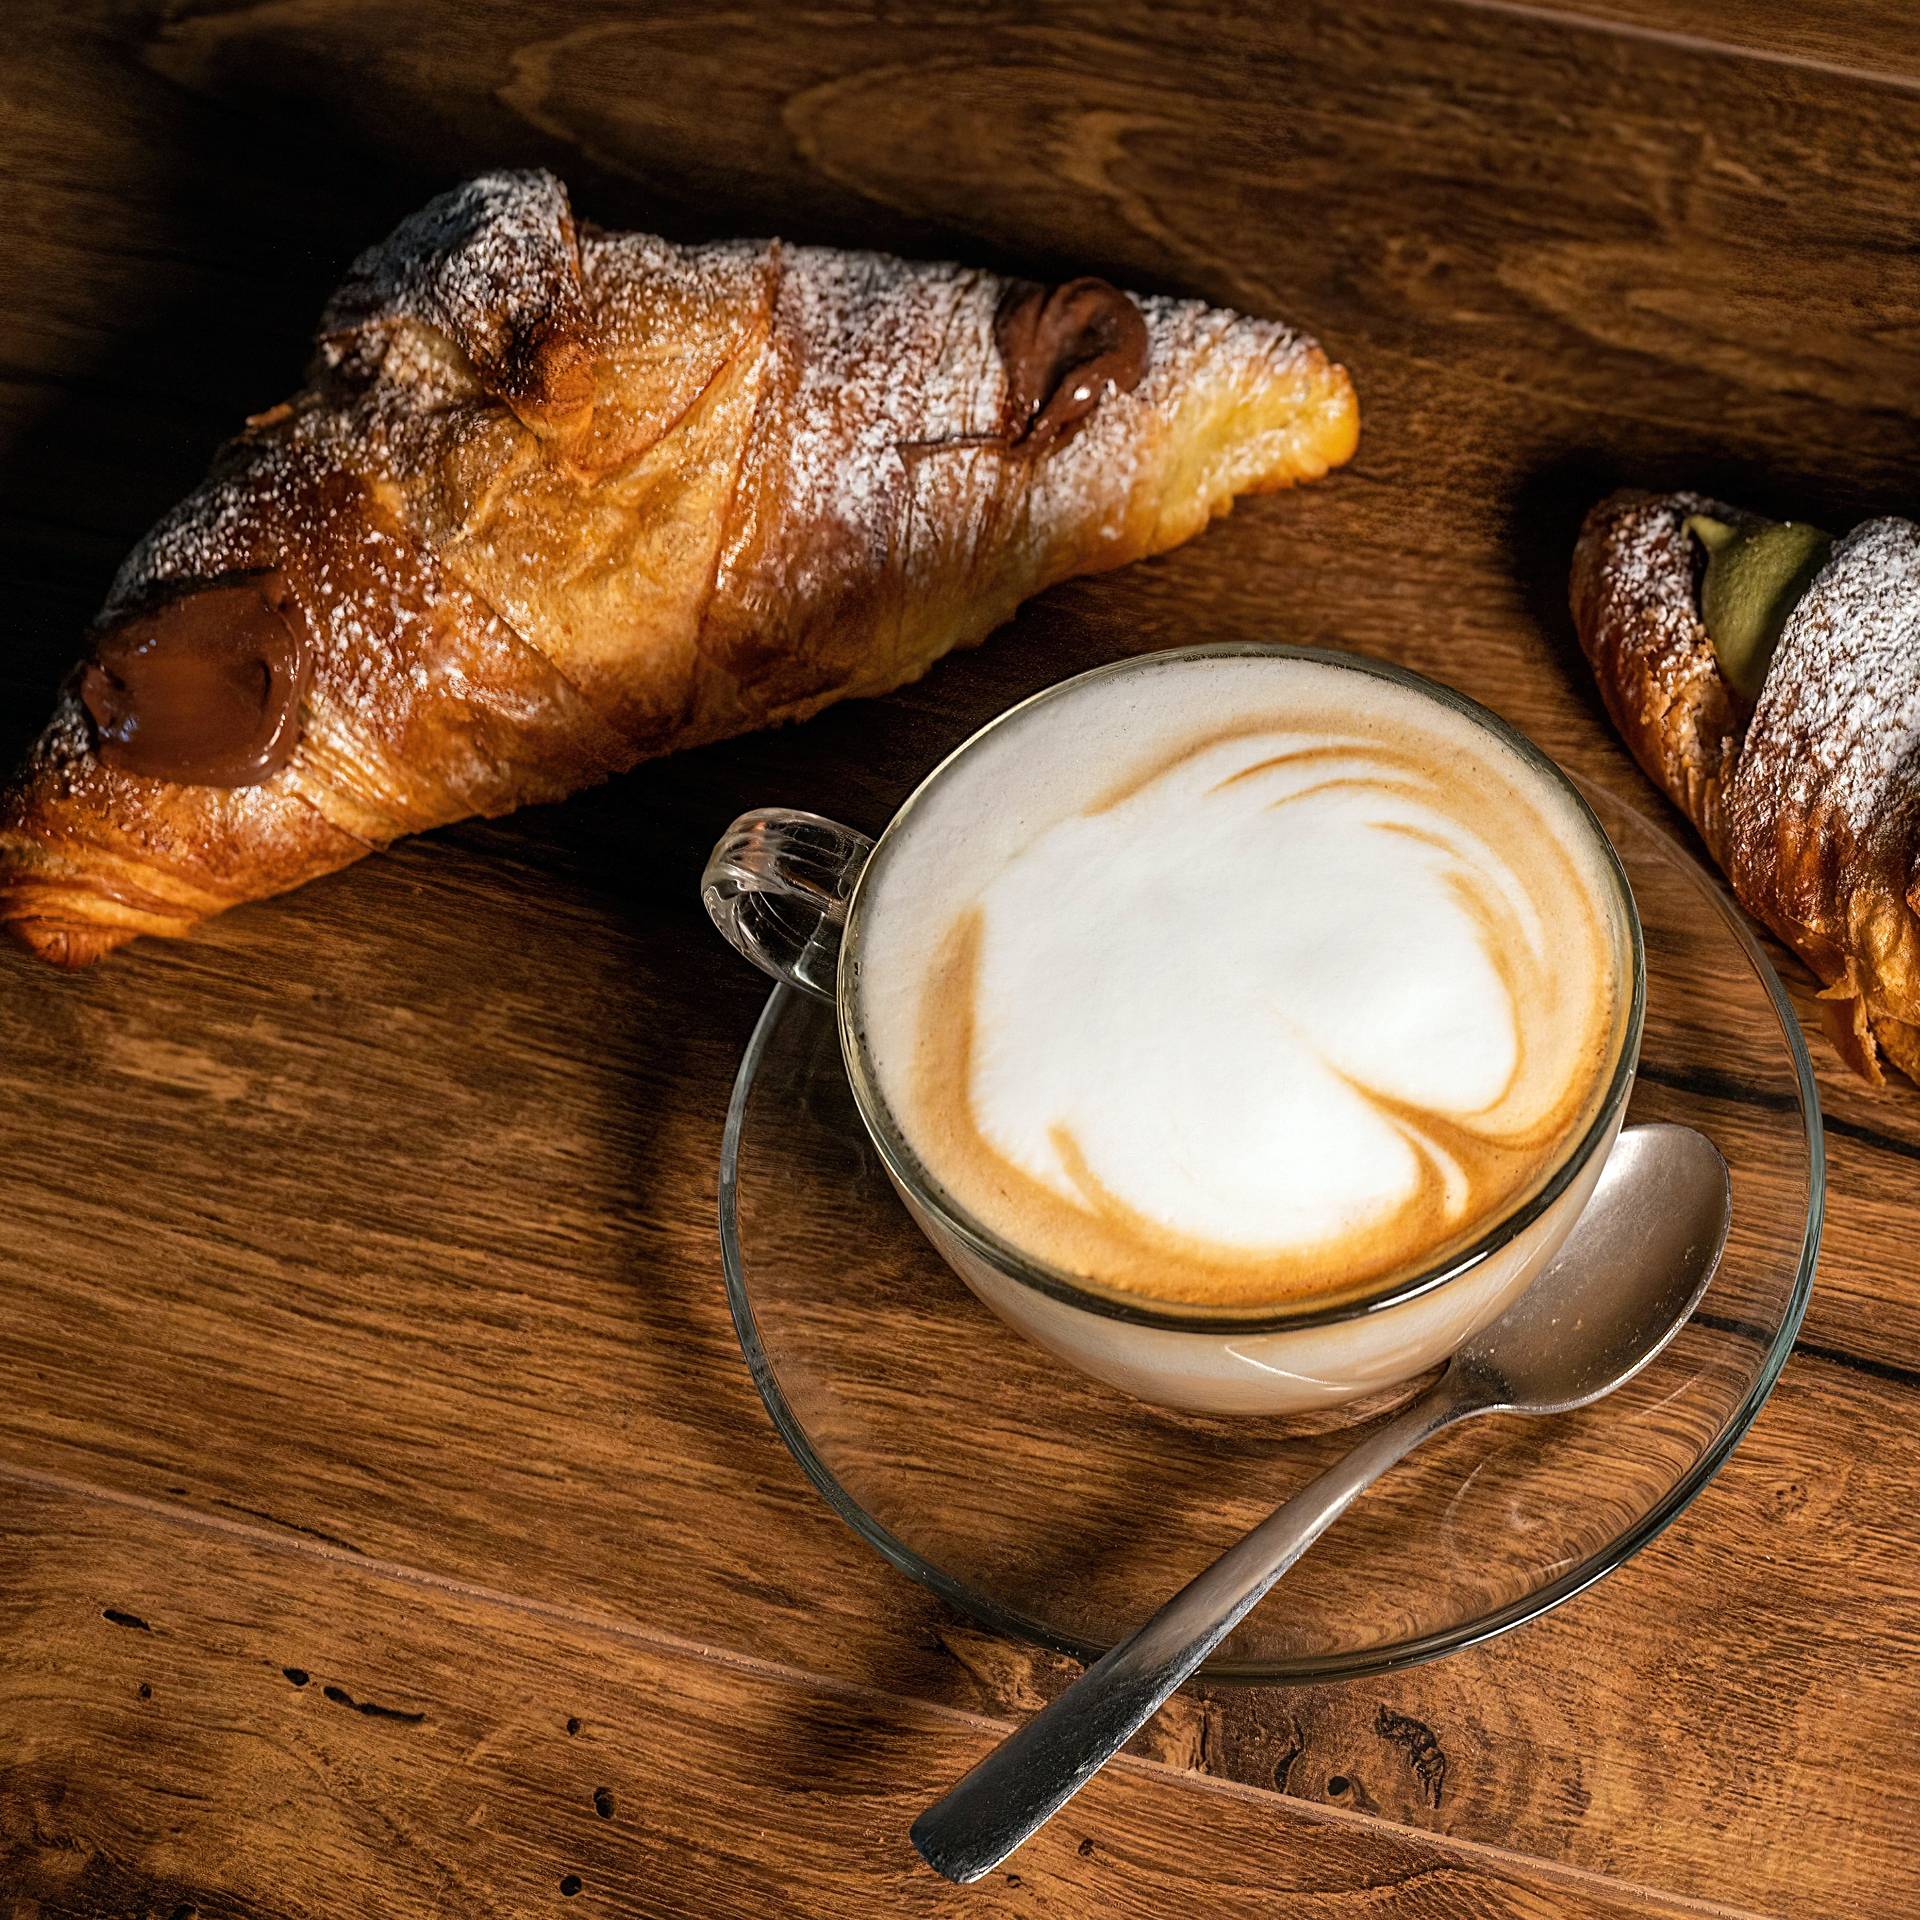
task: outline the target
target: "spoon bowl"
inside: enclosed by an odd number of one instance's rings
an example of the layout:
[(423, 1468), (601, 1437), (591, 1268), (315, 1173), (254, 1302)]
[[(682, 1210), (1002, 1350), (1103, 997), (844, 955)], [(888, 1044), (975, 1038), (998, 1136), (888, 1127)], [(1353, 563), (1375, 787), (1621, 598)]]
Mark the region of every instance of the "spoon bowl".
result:
[(1511, 1308), (1463, 1345), (1451, 1366), (1481, 1374), (1494, 1396), (1487, 1408), (1543, 1415), (1571, 1411), (1599, 1399), (1632, 1378), (1672, 1340), (1693, 1311), (1718, 1265), (1731, 1217), (1730, 1180), (1725, 1160), (1707, 1136), (1683, 1125), (1655, 1124), (1626, 1129), (1620, 1135), (1589, 1203), (1555, 1258)]

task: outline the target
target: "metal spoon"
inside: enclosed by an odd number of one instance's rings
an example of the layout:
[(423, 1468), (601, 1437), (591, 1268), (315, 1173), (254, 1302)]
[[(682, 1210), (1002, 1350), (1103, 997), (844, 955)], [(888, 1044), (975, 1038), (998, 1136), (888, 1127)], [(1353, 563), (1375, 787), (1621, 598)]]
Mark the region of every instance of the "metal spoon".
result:
[(911, 1839), (928, 1864), (953, 1881), (970, 1882), (989, 1872), (1056, 1813), (1132, 1736), (1360, 1493), (1421, 1442), (1460, 1420), (1487, 1412), (1558, 1413), (1588, 1405), (1632, 1378), (1666, 1346), (1693, 1311), (1718, 1265), (1731, 1217), (1730, 1184), (1724, 1159), (1704, 1134), (1662, 1123), (1623, 1130), (1586, 1208), (1558, 1256), (1511, 1309), (1464, 1344), (1436, 1384), (1255, 1528), (1029, 1722), (1009, 1736), (913, 1824)]

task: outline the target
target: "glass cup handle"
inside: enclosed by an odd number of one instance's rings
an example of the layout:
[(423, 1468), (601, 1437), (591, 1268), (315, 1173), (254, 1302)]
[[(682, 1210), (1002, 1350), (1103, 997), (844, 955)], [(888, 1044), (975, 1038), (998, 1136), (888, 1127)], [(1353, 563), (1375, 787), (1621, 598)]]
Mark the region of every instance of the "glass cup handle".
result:
[(761, 808), (738, 817), (713, 849), (702, 878), (702, 899), (719, 932), (743, 955), (775, 979), (827, 1000), (835, 998), (838, 953), (850, 896), (875, 843), (867, 836), (823, 817), (798, 810)]

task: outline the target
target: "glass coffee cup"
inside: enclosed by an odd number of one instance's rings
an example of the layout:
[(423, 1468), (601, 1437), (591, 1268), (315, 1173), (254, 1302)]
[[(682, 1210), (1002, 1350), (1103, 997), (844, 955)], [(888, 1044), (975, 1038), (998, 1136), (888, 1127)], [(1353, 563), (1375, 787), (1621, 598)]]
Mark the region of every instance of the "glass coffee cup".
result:
[[(843, 1057), (860, 1117), (903, 1204), (950, 1267), (997, 1316), (1068, 1362), (1143, 1399), (1208, 1412), (1302, 1413), (1377, 1392), (1421, 1374), (1503, 1310), (1555, 1254), (1590, 1196), (1622, 1121), (1637, 1062), (1644, 1006), (1644, 965), (1638, 916), (1623, 871), (1593, 813), (1555, 765), (1497, 717), (1452, 690), (1383, 664), (1322, 650), (1235, 645), (1184, 649), (1115, 663), (1041, 692), (984, 727), (930, 773), (877, 840), (812, 814), (772, 808), (743, 815), (716, 847), (703, 879), (703, 899), (724, 936), (773, 979), (835, 1004)], [(1122, 1289), (1045, 1254), (955, 1192), (931, 1166), (887, 1095), (869, 1034), (872, 954), (900, 944), (872, 932), (878, 898), (902, 892), (876, 879), (916, 855), (915, 821), (966, 794), (999, 790), (994, 764), (1037, 738), (1071, 754), (1076, 738), (1096, 738), (1102, 715), (1160, 714), (1170, 697), (1211, 678), (1240, 702), (1272, 662), (1337, 670), (1363, 709), (1409, 701), (1514, 766), (1552, 800), (1556, 820), (1576, 841), (1608, 945), (1612, 1014), (1577, 1124), (1553, 1143), (1524, 1189), (1467, 1225), (1433, 1255), (1352, 1282), (1335, 1267), (1311, 1290), (1272, 1300), (1155, 1298), (1151, 1280)], [(985, 821), (986, 837), (1015, 845), (1026, 824), (1019, 817)]]

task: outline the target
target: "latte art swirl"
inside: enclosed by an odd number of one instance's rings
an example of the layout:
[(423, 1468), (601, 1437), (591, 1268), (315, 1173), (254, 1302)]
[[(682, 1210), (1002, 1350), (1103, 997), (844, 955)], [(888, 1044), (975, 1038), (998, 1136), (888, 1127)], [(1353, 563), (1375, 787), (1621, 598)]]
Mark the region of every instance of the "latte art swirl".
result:
[[(1160, 711), (1137, 715), (1131, 754), (1088, 765), (1067, 698), (1052, 723), (1008, 743), (997, 791), (984, 768), (972, 775), (976, 804), (1016, 806), (1019, 826), (990, 848), (949, 847), (945, 882), (881, 880), (876, 908), (913, 912), (917, 937), (877, 942), (865, 977), (891, 981), (867, 1020), (887, 1098), (914, 1150), (948, 1196), (1031, 1257), (1113, 1289), (1173, 1301), (1246, 1305), (1340, 1293), (1438, 1256), (1523, 1202), (1591, 1119), (1619, 1043), (1617, 933), (1565, 797), (1473, 721), (1393, 683), (1318, 663), (1282, 660), (1211, 662)], [(1206, 725), (1195, 696), (1210, 685), (1230, 718)], [(1264, 702), (1249, 714), (1244, 684), (1253, 668)], [(895, 977), (887, 947), (909, 960), (910, 976)]]

